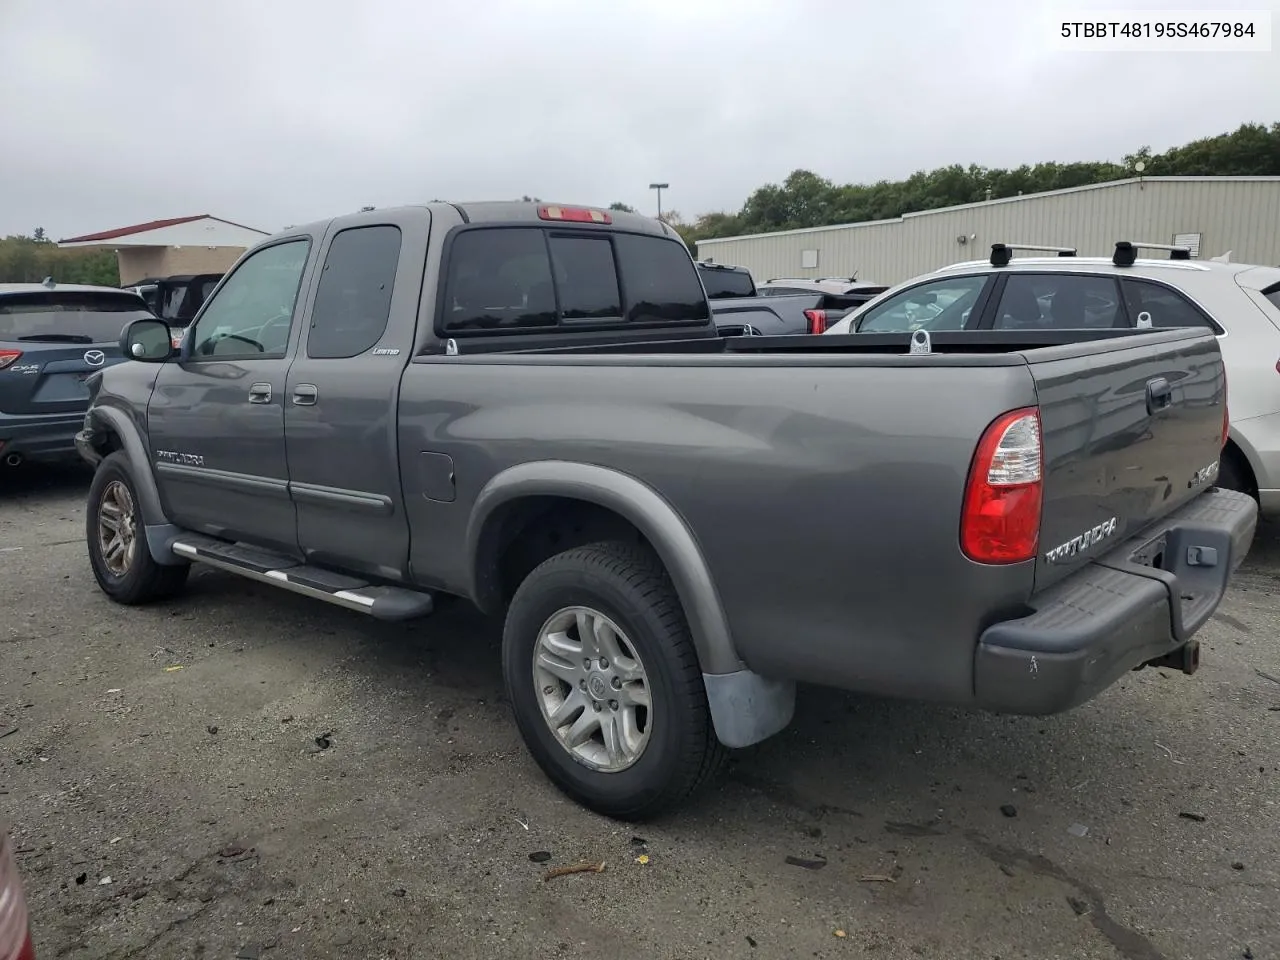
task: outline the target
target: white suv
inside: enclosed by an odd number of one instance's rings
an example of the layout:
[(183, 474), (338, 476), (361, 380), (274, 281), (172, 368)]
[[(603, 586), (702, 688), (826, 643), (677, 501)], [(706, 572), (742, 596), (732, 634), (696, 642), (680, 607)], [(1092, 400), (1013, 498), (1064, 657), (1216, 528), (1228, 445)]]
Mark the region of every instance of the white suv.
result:
[[(1011, 330), (1201, 326), (1213, 330), (1219, 339), (1228, 377), (1230, 438), (1220, 464), (1219, 485), (1257, 496), (1262, 513), (1280, 518), (1280, 268), (1189, 259), (1186, 249), (1153, 244), (1134, 245), (1122, 241), (1112, 258), (1077, 257), (1069, 248), (1022, 248), (1054, 251), (1057, 255), (1011, 258), (1011, 246), (993, 244), (991, 260), (955, 264), (898, 285), (838, 321), (826, 335), (912, 331)], [(1171, 259), (1136, 259), (1137, 246), (1170, 250)]]

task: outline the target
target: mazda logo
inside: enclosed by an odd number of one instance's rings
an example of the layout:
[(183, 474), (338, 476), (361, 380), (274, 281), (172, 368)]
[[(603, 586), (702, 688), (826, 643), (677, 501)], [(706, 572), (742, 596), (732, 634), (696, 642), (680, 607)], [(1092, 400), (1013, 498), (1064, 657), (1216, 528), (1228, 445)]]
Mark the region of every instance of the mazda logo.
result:
[(84, 362), (93, 367), (99, 367), (103, 365), (106, 359), (103, 351), (99, 350), (89, 350), (84, 353), (83, 358)]

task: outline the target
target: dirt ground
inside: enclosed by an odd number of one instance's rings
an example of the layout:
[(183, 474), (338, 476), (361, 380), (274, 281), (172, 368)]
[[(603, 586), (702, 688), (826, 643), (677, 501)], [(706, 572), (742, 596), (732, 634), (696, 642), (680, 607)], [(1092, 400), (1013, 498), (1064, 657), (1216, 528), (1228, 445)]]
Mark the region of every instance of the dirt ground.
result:
[[(723, 780), (675, 817), (637, 829), (584, 812), (552, 788), (524, 752), (501, 696), (496, 626), (459, 603), (414, 626), (386, 625), (214, 571), (197, 572), (182, 600), (141, 610), (113, 606), (94, 587), (83, 547), (84, 470), (29, 470), (0, 477), (0, 816), (11, 822), (29, 897), (38, 956), (44, 958), (610, 958), (1125, 958), (1280, 958), (1280, 531), (1265, 527), (1237, 584), (1203, 634), (1203, 667), (1193, 678), (1155, 669), (1132, 674), (1093, 703), (1052, 719), (1010, 718), (805, 689), (790, 730), (736, 757)], [(587, 859), (606, 862), (605, 871), (544, 880), (547, 868)]]

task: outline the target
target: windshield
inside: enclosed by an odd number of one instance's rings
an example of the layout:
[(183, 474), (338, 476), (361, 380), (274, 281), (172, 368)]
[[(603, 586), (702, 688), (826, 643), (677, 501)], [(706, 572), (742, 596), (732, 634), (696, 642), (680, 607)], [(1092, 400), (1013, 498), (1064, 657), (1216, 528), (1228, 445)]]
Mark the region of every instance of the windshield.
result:
[(50, 339), (65, 340), (71, 338), (78, 342), (109, 343), (118, 340), (125, 325), (133, 320), (153, 316), (139, 296), (127, 292), (99, 291), (61, 291), (51, 290), (0, 296), (0, 340), (15, 341)]

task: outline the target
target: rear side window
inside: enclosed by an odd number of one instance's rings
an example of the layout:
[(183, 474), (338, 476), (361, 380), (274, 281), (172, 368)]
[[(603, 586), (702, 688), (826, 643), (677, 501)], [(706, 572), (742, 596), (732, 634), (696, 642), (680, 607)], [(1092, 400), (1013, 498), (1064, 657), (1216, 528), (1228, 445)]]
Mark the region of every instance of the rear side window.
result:
[(529, 227), (468, 229), (456, 235), (452, 242), (446, 280), (442, 327), (452, 333), (493, 329), (531, 328), (619, 323), (653, 324), (705, 321), (710, 317), (703, 290), (688, 252), (679, 244), (667, 239), (627, 234), (577, 233)]
[(64, 291), (50, 290), (27, 292), (0, 297), (0, 341), (34, 341), (86, 343), (109, 343), (118, 340), (125, 325), (136, 319), (154, 316), (140, 297), (131, 293), (108, 291)]
[(1112, 278), (1072, 274), (1037, 274), (1015, 273), (1009, 275), (995, 313), (994, 328), (999, 329), (1098, 329), (1130, 326), (1120, 304), (1116, 283)]
[(1263, 294), (1275, 307), (1280, 308), (1280, 284), (1263, 291)]
[(312, 311), (307, 343), (307, 355), (312, 358), (350, 358), (368, 350), (380, 340), (387, 326), (401, 245), (401, 230), (392, 224), (345, 229), (336, 235), (330, 245), (320, 278)]
[(1138, 279), (1124, 278), (1121, 282), (1130, 316), (1135, 324), (1142, 313), (1149, 313), (1153, 327), (1196, 327), (1213, 329), (1213, 325), (1197, 307), (1176, 291), (1156, 283)]

